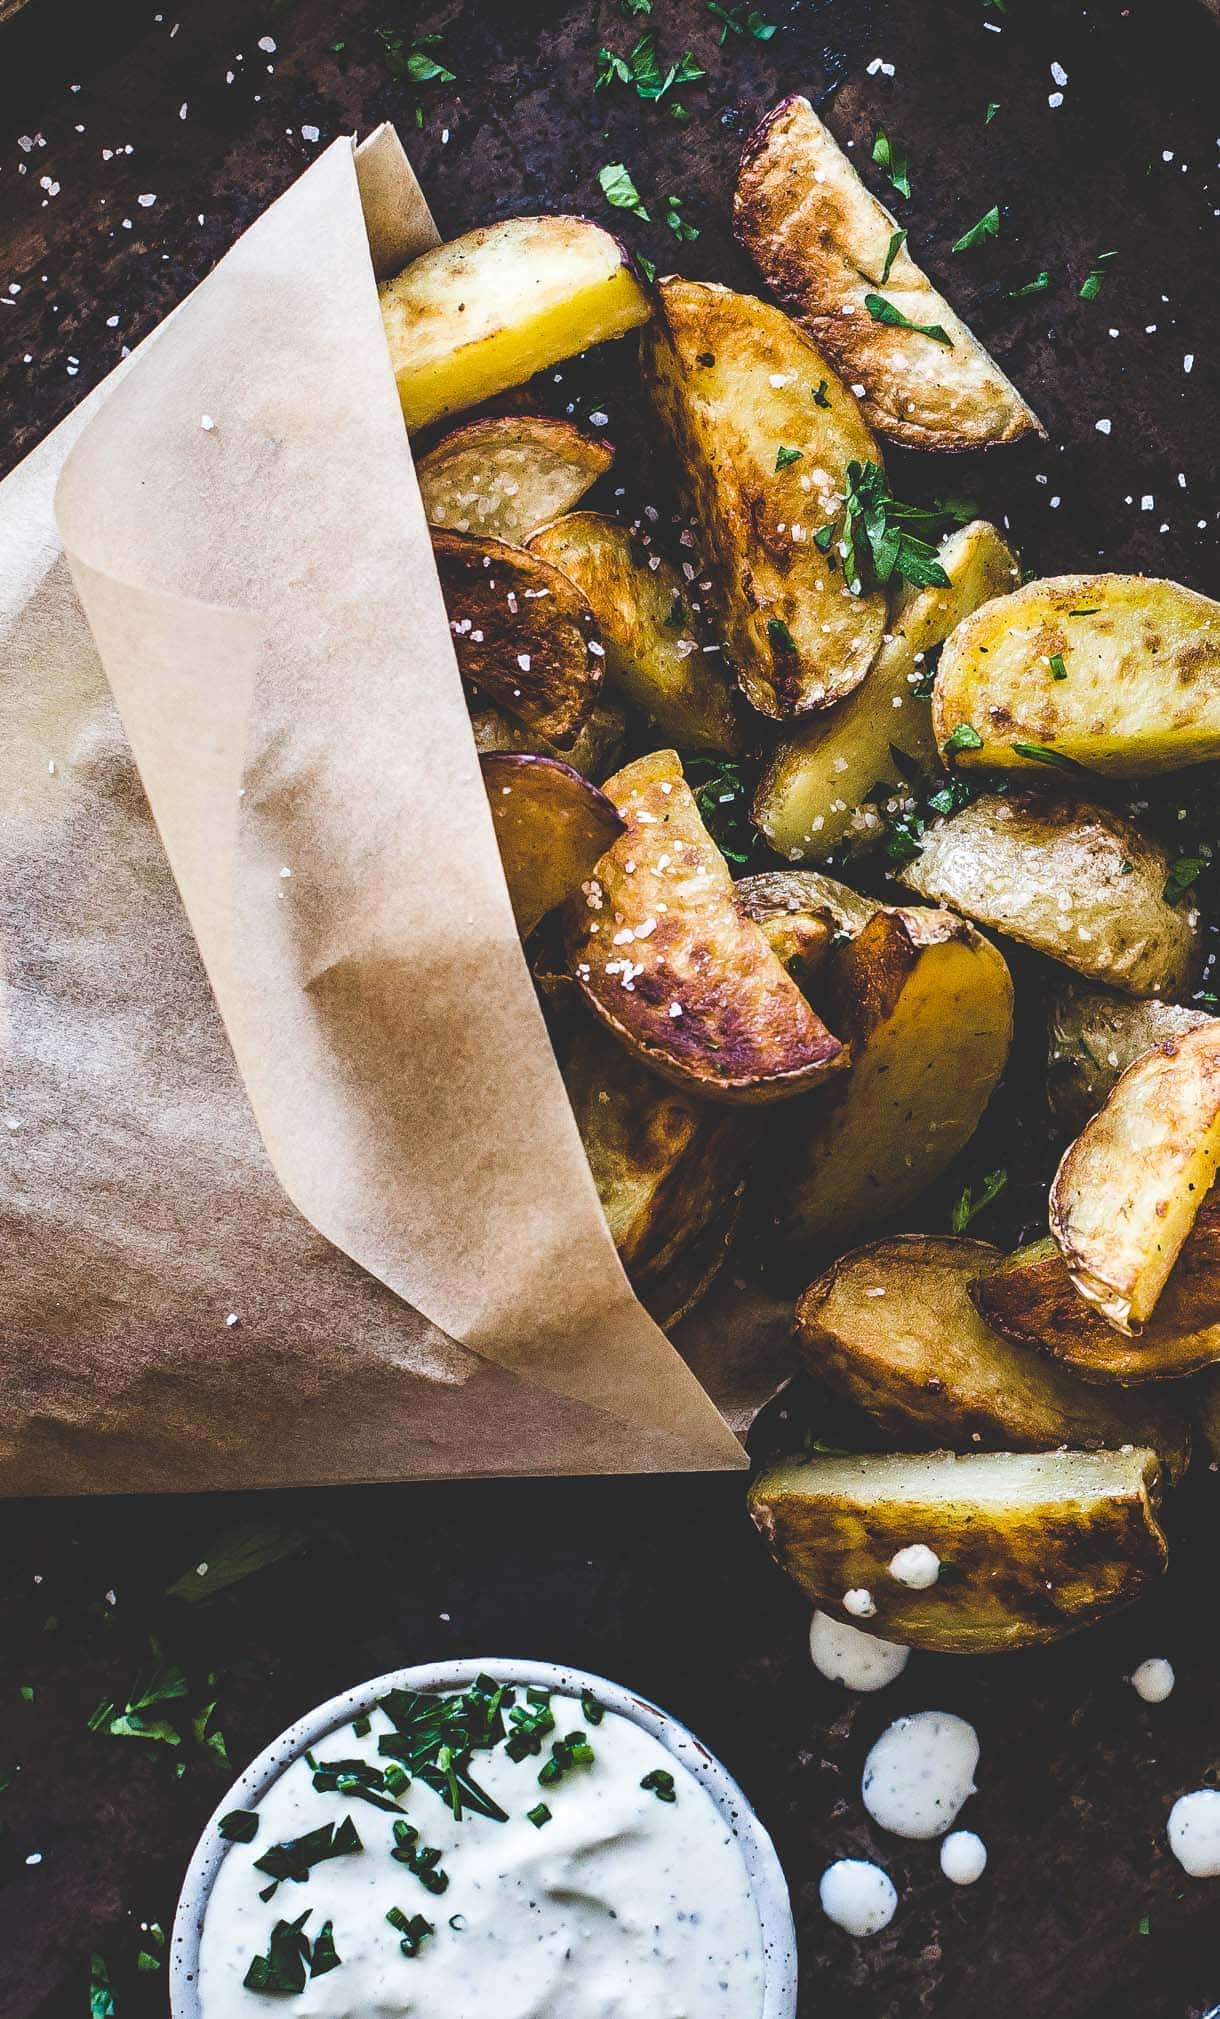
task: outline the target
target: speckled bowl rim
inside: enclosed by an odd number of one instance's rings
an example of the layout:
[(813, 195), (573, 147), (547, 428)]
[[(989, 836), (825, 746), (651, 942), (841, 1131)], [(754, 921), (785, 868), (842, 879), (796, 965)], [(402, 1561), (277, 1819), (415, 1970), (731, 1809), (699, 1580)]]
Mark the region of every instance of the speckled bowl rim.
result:
[(772, 1841), (739, 1787), (720, 1763), (685, 1726), (637, 1692), (580, 1669), (545, 1662), (487, 1657), (444, 1661), (400, 1669), (355, 1686), (305, 1715), (260, 1753), (221, 1800), (205, 1828), (188, 1867), (174, 1920), (169, 1969), (171, 2019), (202, 2019), (198, 1990), (198, 1960), (202, 1926), (214, 1879), (230, 1846), (219, 1834), (219, 1819), (235, 1807), (255, 1807), (291, 1760), (320, 1743), (340, 1727), (374, 1710), (377, 1698), (396, 1688), (435, 1692), (469, 1687), (481, 1673), (515, 1687), (539, 1687), (574, 1696), (589, 1688), (604, 1705), (649, 1733), (686, 1768), (707, 1792), (738, 1843), (758, 1914), (764, 1960), (764, 1993), (759, 2019), (795, 2019), (797, 1983), (795, 1932), (786, 1881)]

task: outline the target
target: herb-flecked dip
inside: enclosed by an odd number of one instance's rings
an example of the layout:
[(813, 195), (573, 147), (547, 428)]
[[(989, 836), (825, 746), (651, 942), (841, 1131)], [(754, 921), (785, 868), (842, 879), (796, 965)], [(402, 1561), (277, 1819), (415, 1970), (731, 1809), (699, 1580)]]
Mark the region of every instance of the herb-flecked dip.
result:
[(315, 2015), (409, 2015), (415, 2019), (717, 2019), (760, 2019), (764, 1980), (761, 1932), (746, 1869), (733, 1835), (701, 1784), (648, 1733), (592, 1698), (508, 1688), (485, 1676), (463, 1693), (389, 1692), (372, 1711), (288, 1765), (254, 1810), (232, 1811), (220, 1824), (229, 1846), (210, 1891), (200, 1943), (199, 2004), (204, 2019), (273, 2010)]

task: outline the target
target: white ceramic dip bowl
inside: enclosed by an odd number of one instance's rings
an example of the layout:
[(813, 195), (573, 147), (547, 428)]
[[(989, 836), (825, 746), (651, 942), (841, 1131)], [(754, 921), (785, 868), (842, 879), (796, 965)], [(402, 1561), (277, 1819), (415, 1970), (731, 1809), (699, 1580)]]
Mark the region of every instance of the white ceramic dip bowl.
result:
[(200, 1940), (213, 1882), (231, 1846), (219, 1833), (220, 1818), (236, 1808), (254, 1809), (293, 1758), (318, 1747), (335, 1732), (375, 1709), (377, 1699), (393, 1689), (427, 1692), (456, 1692), (470, 1687), (482, 1673), (513, 1687), (534, 1687), (573, 1697), (588, 1689), (606, 1709), (637, 1725), (668, 1751), (705, 1790), (736, 1841), (758, 1916), (763, 1956), (763, 1998), (759, 2019), (795, 2019), (797, 1982), (795, 1935), (786, 1882), (773, 1844), (739, 1788), (720, 1763), (686, 1728), (646, 1698), (603, 1677), (549, 1663), (487, 1657), (435, 1663), (403, 1669), (365, 1682), (313, 1710), (267, 1747), (229, 1789), (206, 1826), (186, 1873), (172, 1934), (169, 1976), (172, 2019), (203, 2019), (198, 1990)]

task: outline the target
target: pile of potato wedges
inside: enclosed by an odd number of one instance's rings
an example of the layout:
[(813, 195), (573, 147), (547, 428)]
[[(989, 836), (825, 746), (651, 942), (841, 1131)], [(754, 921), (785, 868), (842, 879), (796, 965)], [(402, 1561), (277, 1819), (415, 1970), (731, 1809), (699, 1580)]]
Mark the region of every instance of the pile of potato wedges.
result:
[[(430, 251), (381, 288), (385, 328), (510, 897), (611, 1234), (639, 1295), (666, 1326), (691, 1310), (724, 1265), (745, 1209), (808, 1282), (795, 1307), (794, 1361), (863, 1414), (887, 1449), (802, 1455), (765, 1466), (750, 1487), (750, 1512), (777, 1558), (821, 1609), (890, 1640), (950, 1652), (999, 1651), (1052, 1640), (1133, 1599), (1168, 1559), (1161, 1503), (1189, 1466), (1194, 1425), (1220, 1433), (1220, 1020), (1202, 983), (1205, 938), (1197, 895), (1145, 811), (1149, 780), (1220, 762), (1220, 605), (1175, 582), (1108, 573), (1026, 579), (1003, 532), (969, 513), (896, 501), (883, 461), (887, 444), (944, 455), (1043, 433), (1030, 407), (920, 269), (902, 232), (803, 97), (778, 105), (746, 145), (734, 199), (734, 225), (761, 278), (758, 295), (678, 277), (645, 280), (615, 236), (580, 217), (509, 218)], [(1009, 1061), (1016, 1017), (1046, 1018), (1048, 1148), (1066, 1139), (1040, 1227), (1012, 1253), (956, 1232), (900, 1230), (975, 1134)], [(542, 373), (594, 346), (632, 338), (639, 400), (684, 502), (671, 538), (655, 509), (625, 514), (614, 446), (550, 412)], [(913, 1590), (889, 1566), (912, 1543), (936, 1552), (936, 1583)], [(750, 787), (751, 842), (725, 851), (721, 807)]]

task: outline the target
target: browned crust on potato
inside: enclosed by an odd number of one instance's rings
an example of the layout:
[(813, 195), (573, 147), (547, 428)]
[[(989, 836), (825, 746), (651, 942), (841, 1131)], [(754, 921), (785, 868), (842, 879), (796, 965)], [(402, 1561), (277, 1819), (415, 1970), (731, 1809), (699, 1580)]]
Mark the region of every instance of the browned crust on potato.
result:
[(561, 760), (534, 753), (502, 753), (480, 756), (480, 766), (518, 930), (524, 939), (548, 912), (575, 890), (621, 831), (623, 823), (609, 798), (575, 769)]
[(596, 641), (593, 615), (584, 596), (566, 576), (537, 557), (501, 542), (433, 531), (432, 545), (462, 678), (560, 749), (572, 743), (598, 700), (603, 680), (603, 660), (589, 649)]
[(848, 1061), (845, 1049), (818, 1018), (769, 946), (759, 927), (737, 909), (727, 864), (707, 833), (675, 751), (659, 751), (636, 760), (604, 787), (626, 822), (626, 833), (602, 859), (589, 883), (565, 910), (568, 964), (596, 1014), (635, 1054), (664, 1075), (710, 1098), (756, 1104), (784, 1099), (815, 1086)]

